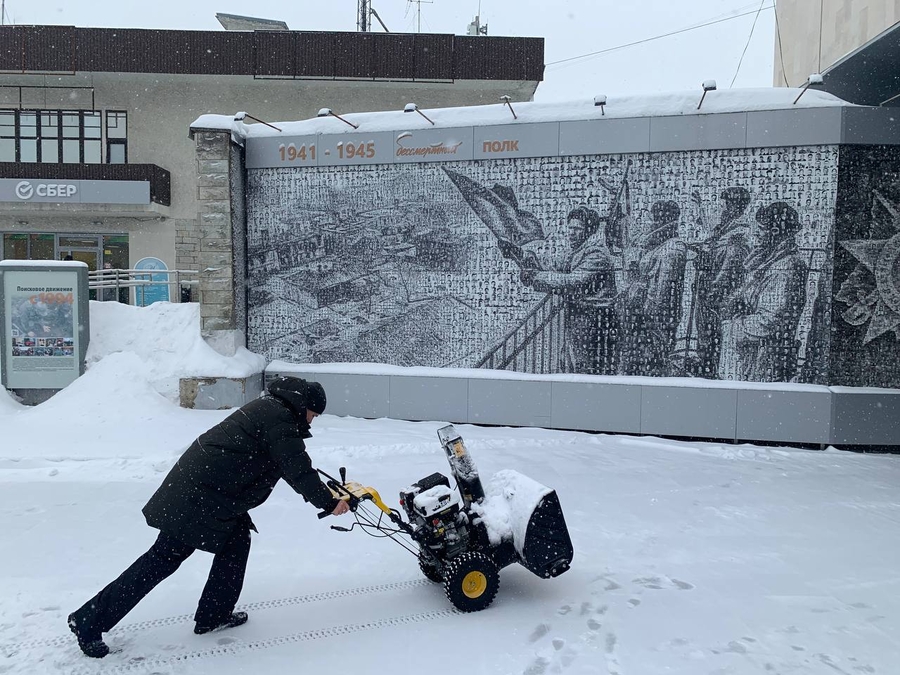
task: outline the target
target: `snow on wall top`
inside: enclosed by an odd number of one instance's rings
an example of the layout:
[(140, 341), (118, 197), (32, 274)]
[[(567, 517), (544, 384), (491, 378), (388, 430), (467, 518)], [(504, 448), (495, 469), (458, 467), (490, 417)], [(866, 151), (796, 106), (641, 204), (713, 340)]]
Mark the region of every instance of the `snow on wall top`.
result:
[(231, 131), (236, 142), (251, 137), (362, 133), (399, 130), (482, 126), (588, 120), (602, 118), (627, 118), (692, 115), (804, 108), (842, 107), (854, 105), (827, 93), (809, 89), (794, 103), (802, 90), (797, 88), (756, 88), (708, 91), (698, 111), (702, 91), (687, 91), (647, 95), (609, 96), (604, 106), (596, 106), (593, 99), (554, 103), (512, 102), (510, 107), (503, 103), (488, 105), (432, 109), (420, 105), (419, 110), (429, 119), (415, 112), (406, 112), (401, 108), (390, 111), (355, 113), (334, 112), (348, 122), (358, 126), (358, 130), (333, 116), (286, 122), (265, 121), (281, 130), (260, 123), (244, 124), (246, 112), (232, 115), (204, 114), (191, 123), (191, 130), (212, 130)]

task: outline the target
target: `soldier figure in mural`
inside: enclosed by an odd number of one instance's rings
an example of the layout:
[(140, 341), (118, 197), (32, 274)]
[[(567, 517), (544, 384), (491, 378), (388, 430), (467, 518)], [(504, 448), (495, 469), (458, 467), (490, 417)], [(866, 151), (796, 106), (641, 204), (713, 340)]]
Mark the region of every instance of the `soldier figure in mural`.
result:
[(722, 343), (719, 371), (719, 378), (746, 381), (771, 382), (789, 382), (796, 375), (798, 350), (797, 329), (806, 298), (806, 266), (800, 257), (795, 237), (802, 227), (797, 211), (784, 202), (775, 202), (758, 210), (756, 216), (760, 232), (757, 243), (746, 262), (746, 277), (723, 306)]
[(749, 225), (743, 217), (750, 202), (750, 192), (742, 187), (728, 187), (719, 194), (723, 204), (719, 222), (715, 225), (707, 238), (699, 247), (696, 263), (697, 274), (694, 290), (693, 306), (695, 326), (697, 332), (698, 362), (695, 374), (703, 377), (716, 378), (722, 337), (722, 312), (723, 306), (740, 284), (743, 277), (745, 261), (750, 252), (749, 235)]
[[(585, 374), (616, 374), (620, 326), (614, 303), (617, 295), (615, 280), (615, 264), (610, 250), (609, 231), (597, 211), (580, 205), (567, 215), (567, 234), (571, 250), (568, 260), (556, 269), (544, 270), (534, 267), (523, 267), (520, 276), (522, 282), (540, 292), (559, 294), (565, 298), (566, 364), (565, 370)], [(500, 240), (499, 245), (504, 256), (518, 258), (518, 252), (507, 242)]]
[(628, 212), (627, 172), (620, 188), (606, 188), (617, 192), (608, 217), (604, 218), (596, 211), (585, 206), (576, 207), (567, 216), (564, 245), (558, 246), (555, 236), (547, 237), (538, 218), (520, 208), (512, 189), (498, 184), (488, 189), (469, 178), (445, 167), (445, 172), (475, 213), (495, 236), (502, 255), (515, 261), (519, 268), (522, 283), (540, 292), (550, 293), (564, 298), (565, 342), (559, 365), (560, 371), (590, 374), (617, 374), (621, 331), (617, 304), (616, 263), (611, 248), (621, 248), (621, 234)]
[(674, 201), (657, 201), (651, 206), (649, 230), (625, 248), (634, 250), (634, 254), (627, 259), (625, 271), (626, 286), (621, 298), (623, 335), (619, 375), (671, 376), (683, 291), (683, 282), (687, 256), (687, 245), (677, 237), (680, 214), (679, 206)]

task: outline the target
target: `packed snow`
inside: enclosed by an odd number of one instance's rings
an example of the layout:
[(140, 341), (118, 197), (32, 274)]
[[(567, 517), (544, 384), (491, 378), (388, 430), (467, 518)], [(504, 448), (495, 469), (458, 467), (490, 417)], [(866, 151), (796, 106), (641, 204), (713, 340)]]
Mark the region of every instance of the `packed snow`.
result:
[[(212, 556), (198, 552), (136, 608), (106, 639), (119, 651), (98, 662), (81, 655), (64, 619), (149, 547), (157, 534), (142, 521), (141, 508), (191, 439), (230, 413), (181, 409), (165, 396), (171, 377), (213, 368), (238, 373), (254, 364), (252, 354), (229, 359), (201, 351), (198, 326), (167, 304), (142, 309), (92, 305), (91, 365), (84, 376), (42, 405), (26, 409), (0, 388), (0, 663), (3, 675), (124, 673), (177, 675), (322, 672), (360, 668), (399, 672), (537, 675), (545, 673), (644, 675), (895, 673), (900, 655), (900, 498), (900, 456), (670, 441), (545, 430), (457, 426), (489, 492), (484, 508), (499, 511), (514, 489), (528, 502), (538, 497), (532, 482), (557, 491), (576, 551), (571, 571), (546, 581), (515, 564), (502, 570), (499, 595), (488, 609), (471, 615), (454, 612), (441, 587), (422, 578), (415, 558), (391, 541), (329, 530), (331, 524), (350, 526), (353, 516), (316, 520), (314, 509), (282, 483), (253, 516), (257, 529), (240, 606), (251, 614), (246, 626), (201, 636), (193, 635), (191, 620)], [(308, 447), (315, 464), (333, 475), (346, 465), (349, 478), (373, 487), (396, 509), (400, 489), (436, 471), (450, 475), (436, 432), (447, 419), (419, 423), (324, 416), (315, 421)]]
[(550, 493), (551, 489), (516, 471), (507, 469), (496, 473), (485, 485), (485, 499), (479, 504), (473, 505), (473, 510), (485, 524), (491, 543), (496, 545), (505, 540), (511, 540), (518, 553), (522, 556), (530, 516), (539, 505), (544, 497)]
[(621, 118), (692, 115), (787, 109), (836, 107), (853, 105), (826, 92), (809, 89), (798, 99), (801, 89), (776, 87), (768, 88), (733, 89), (707, 92), (701, 110), (697, 105), (703, 93), (699, 85), (697, 91), (682, 91), (660, 94), (608, 96), (602, 108), (592, 99), (550, 103), (524, 102), (512, 104), (516, 114), (514, 119), (506, 105), (499, 104), (432, 109), (424, 109), (434, 125), (419, 115), (412, 115), (399, 108), (395, 111), (385, 111), (360, 113), (336, 111), (344, 119), (358, 126), (356, 129), (333, 117), (319, 117), (298, 121), (269, 121), (275, 128), (262, 124), (245, 124), (242, 112), (234, 115), (203, 114), (190, 125), (193, 130), (231, 131), (236, 143), (248, 137), (367, 133), (415, 129), (444, 128)]

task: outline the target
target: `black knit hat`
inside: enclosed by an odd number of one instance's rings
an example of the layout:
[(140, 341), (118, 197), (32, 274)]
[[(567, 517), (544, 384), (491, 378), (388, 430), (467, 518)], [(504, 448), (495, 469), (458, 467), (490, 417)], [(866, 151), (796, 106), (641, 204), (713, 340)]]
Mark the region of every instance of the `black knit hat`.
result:
[(307, 382), (306, 401), (306, 408), (318, 414), (322, 414), (326, 406), (326, 394), (322, 385), (318, 382), (310, 381)]

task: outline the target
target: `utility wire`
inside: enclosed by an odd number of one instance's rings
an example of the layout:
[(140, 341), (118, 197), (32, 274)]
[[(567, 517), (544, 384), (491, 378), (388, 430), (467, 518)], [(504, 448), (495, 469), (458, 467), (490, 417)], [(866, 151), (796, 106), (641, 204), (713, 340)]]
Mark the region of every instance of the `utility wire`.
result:
[(716, 20), (710, 21), (690, 27), (628, 43), (585, 54), (577, 56), (570, 57), (545, 64), (548, 67), (591, 57), (646, 43), (710, 26), (758, 13), (756, 10), (747, 12)]
[[(754, 18), (747, 41), (743, 50), (733, 78), (728, 88), (732, 88), (738, 76), (743, 61), (748, 49), (760, 14), (766, 1), (767, 0), (762, 0)], [(774, 3), (772, 7), (774, 10)]]
[(780, 27), (780, 23), (778, 17), (777, 3), (773, 0), (773, 4), (775, 9), (775, 21), (777, 40), (781, 65), (782, 78), (786, 87), (790, 87), (786, 74)]

